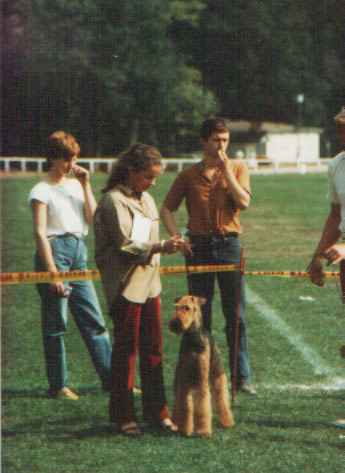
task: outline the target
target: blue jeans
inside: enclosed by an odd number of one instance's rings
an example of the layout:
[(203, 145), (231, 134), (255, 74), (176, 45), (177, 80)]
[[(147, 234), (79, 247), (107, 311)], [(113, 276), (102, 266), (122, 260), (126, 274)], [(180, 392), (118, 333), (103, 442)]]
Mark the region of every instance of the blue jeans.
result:
[[(229, 349), (229, 365), (231, 371), (233, 356), (233, 344), (234, 325), (236, 310), (236, 291), (240, 290), (240, 332), (238, 362), (238, 374), (241, 381), (249, 382), (251, 374), (249, 359), (245, 320), (244, 316), (245, 310), (245, 290), (243, 277), (237, 272), (199, 273), (192, 273), (188, 275), (189, 289), (192, 294), (206, 298), (206, 304), (202, 306), (202, 310), (204, 327), (211, 332), (212, 328), (212, 303), (214, 295), (215, 285), (216, 278), (220, 291), (222, 309), (225, 320), (225, 331), (227, 342)], [(202, 236), (190, 235), (190, 241), (192, 245), (193, 255), (187, 258), (187, 264), (192, 265), (227, 264), (238, 264), (240, 261), (240, 242), (237, 236), (230, 235), (226, 236)]]
[[(49, 284), (38, 284), (37, 288), (41, 299), (42, 329), (44, 350), (48, 381), (51, 390), (56, 391), (68, 385), (68, 379), (67, 364), (64, 337), (67, 327), (67, 309), (69, 308), (90, 354), (93, 363), (104, 388), (108, 389), (110, 385), (111, 359), (111, 346), (109, 334), (106, 329), (105, 323), (94, 287), (91, 281), (71, 281), (69, 285), (71, 289), (69, 297), (60, 297), (49, 289)], [(71, 236), (54, 237), (50, 242), (56, 267), (59, 271), (80, 270), (85, 270), (87, 261), (87, 250), (84, 240)], [(37, 253), (35, 259), (35, 268), (38, 272), (47, 270)]]

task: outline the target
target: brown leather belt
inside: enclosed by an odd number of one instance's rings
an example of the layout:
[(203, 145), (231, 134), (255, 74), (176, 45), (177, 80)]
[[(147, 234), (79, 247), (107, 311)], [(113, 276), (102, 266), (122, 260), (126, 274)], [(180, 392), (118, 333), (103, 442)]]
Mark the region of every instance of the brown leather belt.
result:
[(231, 237), (238, 238), (239, 236), (240, 235), (236, 232), (229, 232), (223, 233), (209, 232), (211, 233), (200, 234), (196, 234), (188, 233), (187, 236), (192, 239), (210, 239), (214, 237), (218, 238), (222, 238)]

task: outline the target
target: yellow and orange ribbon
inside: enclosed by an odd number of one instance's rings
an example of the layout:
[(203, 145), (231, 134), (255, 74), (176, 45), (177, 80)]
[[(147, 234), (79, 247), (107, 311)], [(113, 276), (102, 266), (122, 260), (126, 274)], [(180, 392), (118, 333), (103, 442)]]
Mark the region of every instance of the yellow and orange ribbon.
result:
[[(16, 272), (0, 273), (0, 285), (29, 284), (50, 283), (60, 281), (95, 280), (100, 280), (100, 274), (98, 270), (85, 270), (81, 271), (51, 272)], [(240, 265), (229, 264), (227, 265), (210, 265), (188, 266), (183, 265), (179, 266), (166, 266), (160, 267), (160, 275), (193, 273), (214, 272), (221, 272), (236, 271), (240, 270)], [(244, 271), (244, 276), (265, 276), (274, 277), (297, 278), (309, 278), (309, 273), (305, 271)], [(325, 272), (324, 277), (329, 279), (334, 278), (339, 278), (339, 272)]]

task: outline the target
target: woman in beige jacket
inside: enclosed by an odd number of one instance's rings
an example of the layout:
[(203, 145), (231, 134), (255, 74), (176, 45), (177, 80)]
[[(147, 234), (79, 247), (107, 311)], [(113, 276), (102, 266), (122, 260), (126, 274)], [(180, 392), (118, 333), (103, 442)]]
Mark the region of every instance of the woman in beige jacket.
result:
[(110, 421), (117, 426), (118, 431), (127, 435), (137, 435), (141, 433), (135, 417), (133, 394), (136, 358), (139, 352), (143, 411), (144, 420), (152, 426), (172, 431), (177, 431), (169, 416), (164, 389), (162, 363), (162, 338), (160, 304), (161, 285), (159, 271), (160, 253), (174, 253), (181, 247), (181, 239), (174, 238), (164, 241), (159, 241), (159, 218), (155, 202), (147, 190), (162, 172), (161, 155), (157, 149), (149, 145), (135, 144), (123, 153), (113, 168), (95, 214), (96, 262), (100, 271), (110, 313), (114, 322), (114, 337), (110, 406)]

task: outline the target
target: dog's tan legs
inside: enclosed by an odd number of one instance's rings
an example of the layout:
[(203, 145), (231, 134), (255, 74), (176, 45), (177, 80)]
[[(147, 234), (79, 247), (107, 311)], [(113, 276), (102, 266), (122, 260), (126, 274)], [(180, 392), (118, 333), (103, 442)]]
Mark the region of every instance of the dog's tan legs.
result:
[(208, 384), (197, 388), (194, 392), (194, 413), (195, 433), (200, 436), (208, 437), (212, 435), (212, 418), (211, 397)]
[(178, 431), (183, 435), (189, 436), (192, 435), (194, 429), (193, 414), (193, 399), (191, 389), (185, 388), (179, 388), (176, 393), (175, 403), (173, 411), (173, 419), (174, 423), (178, 426)]
[(229, 395), (226, 376), (227, 375), (223, 374), (213, 379), (212, 388), (213, 399), (214, 403), (221, 425), (225, 428), (229, 428), (235, 425), (234, 419), (230, 405)]

